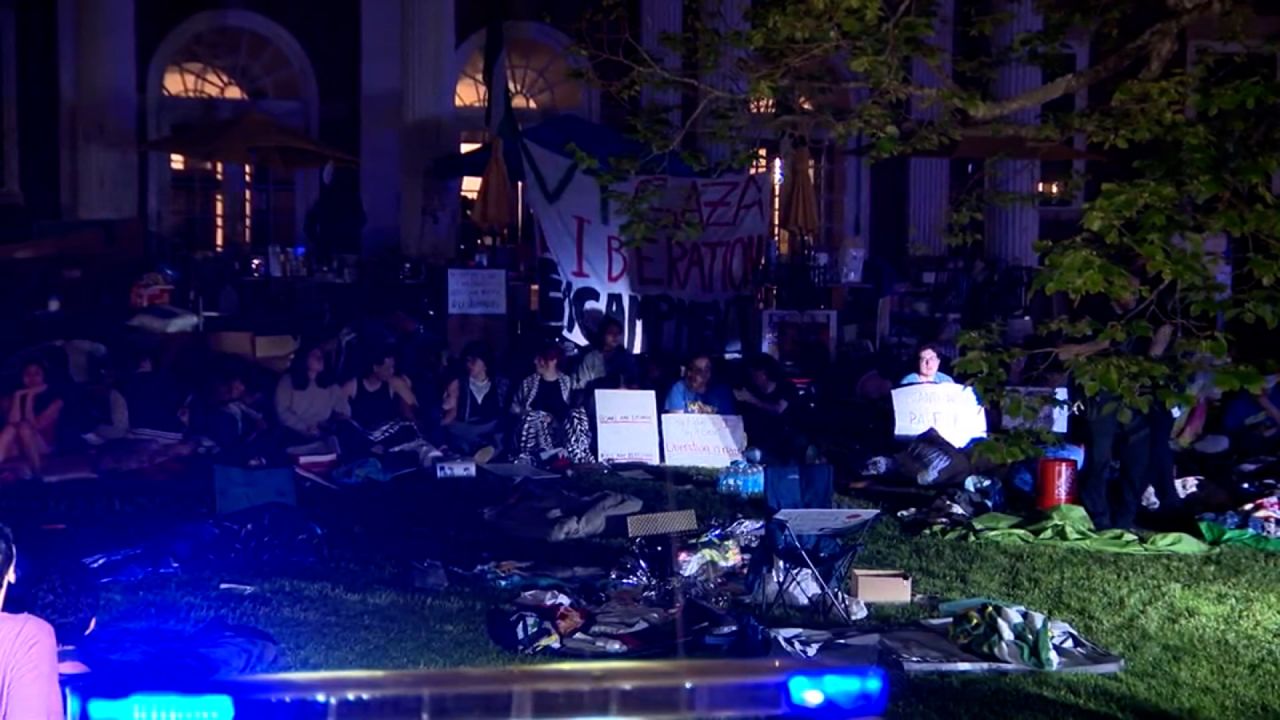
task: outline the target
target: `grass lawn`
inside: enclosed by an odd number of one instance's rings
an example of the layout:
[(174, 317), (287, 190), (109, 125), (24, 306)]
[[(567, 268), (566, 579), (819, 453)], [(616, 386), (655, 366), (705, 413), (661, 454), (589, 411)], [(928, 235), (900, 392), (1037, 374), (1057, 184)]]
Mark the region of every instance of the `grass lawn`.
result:
[[(1127, 658), (1128, 669), (1116, 676), (988, 676), (899, 680), (892, 686), (892, 715), (907, 717), (1268, 717), (1280, 712), (1280, 555), (1232, 548), (1201, 557), (1112, 555), (1048, 547), (1014, 547), (906, 537), (890, 519), (873, 529), (861, 565), (907, 569), (915, 576), (915, 592), (946, 598), (982, 596), (1019, 603), (1067, 621), (1091, 639)], [(343, 563), (291, 577), (268, 578), (184, 576), (157, 578), (111, 590), (102, 615), (104, 623), (185, 628), (215, 617), (262, 627), (275, 635), (286, 649), (285, 670), (366, 668), (389, 669), (507, 664), (520, 660), (489, 643), (483, 617), (493, 598), (475, 590), (451, 589), (435, 596), (405, 590), (398, 564)], [(724, 506), (706, 491), (660, 491), (654, 483), (640, 490), (650, 506), (699, 506), (701, 515)], [(216, 590), (220, 579), (253, 584), (257, 591), (246, 595)]]

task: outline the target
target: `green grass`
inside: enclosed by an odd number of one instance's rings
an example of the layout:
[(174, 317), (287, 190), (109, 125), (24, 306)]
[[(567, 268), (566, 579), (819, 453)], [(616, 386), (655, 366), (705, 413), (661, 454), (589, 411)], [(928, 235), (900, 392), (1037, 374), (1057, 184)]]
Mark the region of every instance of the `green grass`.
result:
[[(1110, 555), (1070, 549), (968, 543), (902, 536), (893, 520), (885, 520), (871, 532), (861, 565), (907, 569), (915, 578), (915, 592), (947, 599), (982, 596), (1023, 604), (1069, 622), (1089, 638), (1125, 657), (1129, 667), (1118, 675), (1098, 677), (1039, 674), (1032, 676), (981, 676), (898, 680), (893, 687), (891, 714), (902, 717), (1268, 717), (1280, 712), (1280, 556), (1232, 548), (1203, 557)], [(399, 669), (508, 664), (520, 660), (495, 648), (487, 638), (483, 619), (493, 597), (455, 587), (438, 596), (406, 591), (394, 563), (370, 566), (366, 563), (339, 564), (309, 577), (240, 578), (192, 577), (160, 578), (112, 591), (103, 613), (104, 623), (189, 628), (214, 617), (260, 626), (278, 637), (286, 652), (283, 669), (302, 670), (352, 668)], [(625, 488), (643, 494), (650, 506), (697, 506), (701, 515), (750, 512), (750, 506), (721, 500), (707, 491), (628, 483)], [(255, 584), (255, 592), (242, 595), (215, 589), (221, 579)]]

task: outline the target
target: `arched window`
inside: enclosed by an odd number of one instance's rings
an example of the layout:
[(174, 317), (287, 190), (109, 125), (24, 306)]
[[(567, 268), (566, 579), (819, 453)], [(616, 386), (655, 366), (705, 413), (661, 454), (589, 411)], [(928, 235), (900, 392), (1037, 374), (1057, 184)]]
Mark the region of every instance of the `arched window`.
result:
[[(158, 49), (149, 72), (149, 132), (157, 138), (178, 130), (181, 126), (241, 112), (221, 105), (252, 103), (284, 123), (314, 130), (315, 79), (305, 54), (285, 29), (255, 13), (233, 10), (194, 14), (171, 32)], [(196, 249), (222, 249), (230, 244), (292, 246), (301, 225), (302, 211), (315, 192), (310, 179), (300, 173), (245, 165), (205, 161), (176, 154), (169, 156), (166, 173), (155, 172), (150, 192), (152, 218), (160, 230)]]
[[(565, 52), (532, 38), (509, 38), (506, 43), (505, 53), (508, 91), (513, 109), (549, 112), (562, 112), (582, 106), (583, 93), (581, 85), (571, 74), (571, 67)], [(478, 49), (468, 59), (461, 72), (455, 88), (455, 106), (459, 108), (483, 108), (488, 104), (487, 89), (483, 81), (484, 59), (482, 49)]]
[(230, 100), (249, 100), (248, 94), (225, 72), (218, 68), (197, 62), (185, 62), (167, 67), (164, 74), (162, 90), (163, 95), (175, 97), (223, 99)]

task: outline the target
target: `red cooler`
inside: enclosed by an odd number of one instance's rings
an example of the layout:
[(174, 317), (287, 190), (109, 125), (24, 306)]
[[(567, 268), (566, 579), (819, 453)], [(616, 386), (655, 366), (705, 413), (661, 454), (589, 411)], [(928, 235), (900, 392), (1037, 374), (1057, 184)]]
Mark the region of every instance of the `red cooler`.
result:
[(1065, 504), (1076, 504), (1076, 479), (1077, 467), (1074, 459), (1062, 459), (1044, 458), (1039, 461), (1036, 499), (1037, 509), (1046, 510)]

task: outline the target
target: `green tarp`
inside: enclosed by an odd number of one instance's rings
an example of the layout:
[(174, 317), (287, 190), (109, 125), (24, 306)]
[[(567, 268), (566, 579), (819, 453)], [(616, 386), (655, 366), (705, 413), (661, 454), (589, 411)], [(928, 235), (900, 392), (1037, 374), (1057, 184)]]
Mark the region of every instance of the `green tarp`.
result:
[(1211, 546), (1186, 533), (1163, 533), (1152, 535), (1144, 540), (1135, 534), (1121, 530), (1096, 530), (1084, 509), (1078, 506), (1062, 505), (1048, 511), (1039, 521), (1000, 513), (988, 513), (974, 519), (971, 527), (946, 530), (940, 534), (949, 539), (995, 542), (1010, 544), (1052, 544), (1095, 551), (1142, 554), (1196, 554), (1211, 551)]
[(1206, 521), (1200, 521), (1199, 526), (1202, 534), (1208, 543), (1212, 545), (1240, 545), (1271, 552), (1280, 552), (1280, 538), (1271, 538), (1243, 529), (1229, 529), (1217, 523)]

